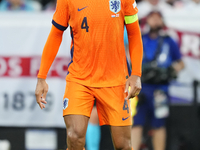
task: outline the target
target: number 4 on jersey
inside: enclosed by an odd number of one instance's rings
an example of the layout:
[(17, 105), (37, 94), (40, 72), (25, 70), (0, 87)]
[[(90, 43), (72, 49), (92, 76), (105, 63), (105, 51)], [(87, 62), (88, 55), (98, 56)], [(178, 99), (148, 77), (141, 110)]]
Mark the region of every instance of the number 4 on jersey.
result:
[(87, 17), (84, 17), (81, 25), (81, 29), (86, 29), (86, 32), (88, 32), (89, 27), (87, 23)]

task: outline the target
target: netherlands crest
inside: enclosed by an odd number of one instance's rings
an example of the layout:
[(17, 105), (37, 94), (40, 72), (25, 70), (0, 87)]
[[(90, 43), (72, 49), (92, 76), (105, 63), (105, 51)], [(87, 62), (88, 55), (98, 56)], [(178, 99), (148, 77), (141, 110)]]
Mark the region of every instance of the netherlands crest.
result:
[(121, 1), (119, 0), (110, 0), (109, 2), (110, 10), (115, 13), (118, 13), (121, 9)]
[(68, 103), (69, 99), (67, 98), (66, 97), (63, 101), (63, 108), (64, 110), (68, 107)]

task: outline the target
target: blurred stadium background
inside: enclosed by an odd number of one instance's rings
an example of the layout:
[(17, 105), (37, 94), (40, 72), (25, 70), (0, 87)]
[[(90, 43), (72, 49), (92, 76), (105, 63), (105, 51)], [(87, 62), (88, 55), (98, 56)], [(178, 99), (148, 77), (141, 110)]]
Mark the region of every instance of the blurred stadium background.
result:
[[(36, 77), (40, 62), (40, 57), (49, 32), (51, 27), (51, 21), (55, 6), (55, 1), (42, 0), (36, 1), (27, 0), (26, 2), (33, 7), (31, 10), (23, 11), (4, 10), (0, 4), (0, 150), (7, 150), (2, 147), (10, 147), (11, 150), (62, 150), (66, 148), (65, 136), (65, 127), (62, 115), (62, 98), (65, 86), (65, 76), (67, 72), (67, 65), (70, 60), (70, 44), (71, 40), (69, 32), (69, 28), (65, 31), (63, 41), (57, 57), (49, 73), (47, 81), (49, 85), (49, 92), (47, 98), (48, 103), (46, 109), (40, 110), (35, 101), (34, 92), (36, 84)], [(167, 31), (179, 44), (185, 65), (185, 69), (179, 74), (177, 81), (171, 84), (170, 89), (170, 116), (167, 120), (167, 150), (200, 150), (200, 2), (195, 3), (191, 0), (179, 1), (171, 0), (167, 3), (163, 0), (159, 1), (166, 4), (171, 8), (160, 7), (167, 27)], [(103, 126), (101, 132), (101, 150), (113, 150), (108, 126)], [(138, 1), (139, 15), (139, 19), (143, 18), (149, 9), (148, 5), (143, 6), (142, 1)], [(152, 149), (150, 144), (146, 150)], [(7, 0), (0, 0), (1, 4)], [(148, 143), (148, 135), (147, 137), (147, 145)]]

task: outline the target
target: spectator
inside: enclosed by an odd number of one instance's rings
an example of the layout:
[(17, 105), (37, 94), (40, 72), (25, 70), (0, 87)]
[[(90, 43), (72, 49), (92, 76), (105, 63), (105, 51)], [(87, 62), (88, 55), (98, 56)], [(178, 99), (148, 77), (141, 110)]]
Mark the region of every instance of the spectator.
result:
[(41, 4), (37, 4), (37, 9), (35, 3), (37, 2), (33, 2), (24, 0), (3, 0), (0, 4), (0, 11), (31, 11), (38, 10), (42, 7), (38, 8), (38, 6)]
[(144, 53), (142, 71), (143, 69), (142, 81), (143, 83), (141, 93), (139, 96), (139, 100), (137, 108), (137, 113), (134, 117), (134, 122), (132, 130), (132, 142), (134, 150), (139, 150), (141, 142), (142, 137), (143, 127), (145, 123), (146, 117), (148, 115), (150, 122), (151, 126), (153, 129), (153, 144), (154, 150), (165, 150), (166, 131), (165, 128), (165, 120), (168, 115), (169, 111), (168, 106), (168, 88), (170, 80), (175, 77), (175, 76), (184, 66), (184, 65), (181, 59), (181, 55), (177, 44), (168, 36), (161, 33), (163, 26), (164, 28), (164, 23), (162, 19), (162, 16), (160, 12), (152, 11), (147, 17), (147, 24), (150, 29), (148, 33), (143, 36), (143, 43)]
[(139, 3), (138, 4), (138, 10), (141, 10), (139, 11), (138, 11), (138, 15), (139, 19), (141, 19), (147, 16), (150, 12), (154, 10), (159, 11), (163, 13), (166, 13), (164, 12), (172, 9), (172, 8), (169, 4), (162, 0), (145, 0)]

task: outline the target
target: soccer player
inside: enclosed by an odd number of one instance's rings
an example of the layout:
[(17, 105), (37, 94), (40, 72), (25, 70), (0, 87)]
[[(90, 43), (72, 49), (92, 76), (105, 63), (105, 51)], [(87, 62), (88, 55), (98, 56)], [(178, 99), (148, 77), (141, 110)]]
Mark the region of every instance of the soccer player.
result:
[[(37, 85), (35, 92), (37, 102), (41, 109), (45, 108), (46, 101), (45, 100), (48, 89), (48, 86), (45, 80), (49, 69), (52, 63), (55, 58), (62, 40), (63, 31), (70, 25), (72, 39), (71, 50), (71, 61), (68, 68), (69, 73), (66, 77), (67, 84), (63, 100), (63, 114), (67, 132), (67, 140), (68, 150), (82, 150), (85, 144), (85, 136), (90, 115), (93, 107), (94, 101), (96, 98), (96, 105), (98, 113), (100, 125), (110, 125), (110, 129), (112, 134), (113, 143), (116, 150), (131, 150), (131, 113), (129, 99), (139, 94), (141, 87), (141, 80), (140, 82), (142, 57), (143, 53), (141, 35), (138, 22), (137, 11), (135, 0), (90, 0), (84, 1), (78, 0), (74, 1), (70, 0), (58, 0), (56, 10), (52, 20), (53, 25), (42, 54), (40, 70), (39, 69)], [(126, 59), (123, 38), (124, 24), (125, 22), (128, 34), (130, 55), (132, 66), (132, 72), (130, 77), (128, 74), (127, 63)], [(132, 89), (127, 93), (129, 87)]]

